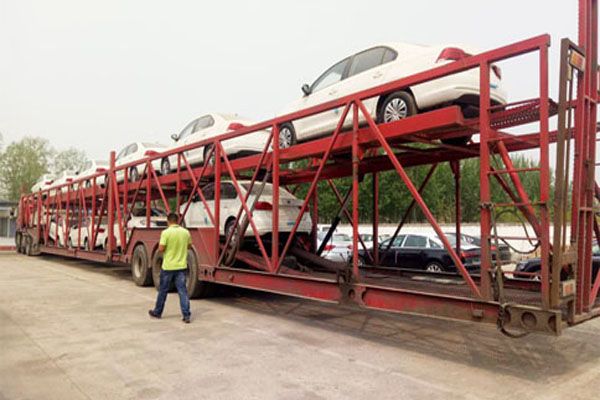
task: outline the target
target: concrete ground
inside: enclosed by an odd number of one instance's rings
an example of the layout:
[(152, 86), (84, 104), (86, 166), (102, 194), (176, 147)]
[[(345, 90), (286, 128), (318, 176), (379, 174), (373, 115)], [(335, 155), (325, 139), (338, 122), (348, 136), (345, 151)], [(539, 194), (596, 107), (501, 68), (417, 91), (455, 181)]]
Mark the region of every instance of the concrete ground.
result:
[(0, 259), (0, 399), (395, 399), (572, 399), (597, 399), (600, 376), (600, 319), (567, 330), (563, 337), (530, 336), (516, 341), (503, 337), (493, 327), (425, 318), (365, 312), (257, 292), (233, 291), (214, 299), (192, 301), (193, 323), (185, 326), (180, 320), (176, 298), (170, 295), (163, 320), (152, 320), (146, 315), (155, 298), (154, 288), (137, 288), (130, 279), (128, 269), (50, 257), (29, 258), (15, 254), (1, 254)]

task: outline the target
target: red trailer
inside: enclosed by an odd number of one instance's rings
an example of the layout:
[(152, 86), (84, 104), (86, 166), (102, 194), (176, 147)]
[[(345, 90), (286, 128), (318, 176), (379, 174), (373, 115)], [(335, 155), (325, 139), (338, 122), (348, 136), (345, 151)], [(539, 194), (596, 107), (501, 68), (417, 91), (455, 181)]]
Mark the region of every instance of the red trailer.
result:
[[(592, 273), (592, 245), (600, 242), (595, 203), (600, 191), (595, 182), (596, 108), (598, 95), (597, 38), (597, 0), (580, 0), (578, 45), (566, 39), (561, 42), (560, 96), (557, 103), (549, 98), (548, 53), (550, 36), (542, 35), (473, 56), (336, 100), (164, 153), (152, 154), (140, 161), (115, 167), (115, 152), (110, 153), (110, 168), (91, 177), (23, 196), (19, 202), (17, 250), (28, 255), (47, 254), (131, 265), (133, 279), (137, 285), (151, 285), (160, 269), (161, 256), (157, 251), (160, 228), (126, 228), (134, 208), (145, 209), (146, 227), (150, 227), (152, 205), (159, 203), (167, 211), (176, 210), (185, 216), (193, 200), (204, 205), (211, 227), (192, 228), (193, 246), (188, 257), (190, 294), (194, 297), (208, 296), (217, 283), (372, 309), (494, 323), (506, 334), (537, 332), (559, 335), (564, 328), (598, 316), (600, 279)], [(438, 274), (380, 267), (378, 250), (379, 200), (387, 188), (379, 188), (378, 173), (394, 169), (414, 200), (404, 216), (417, 206), (438, 235), (460, 273), (440, 280)], [(460, 161), (471, 157), (480, 159), (481, 271), (477, 274), (470, 273), (462, 262), (460, 242), (453, 248), (421, 194), (437, 164), (450, 163), (455, 178), (456, 232), (461, 232)], [(376, 124), (363, 104), (364, 100), (470, 69), (480, 70), (479, 118), (466, 118), (458, 106), (448, 106), (390, 123)], [(353, 229), (353, 255), (350, 263), (334, 263), (317, 256), (316, 225), (318, 218), (317, 183), (326, 180), (340, 202), (340, 214), (345, 214)], [(537, 76), (530, 76), (540, 83), (537, 97), (501, 106), (490, 105), (490, 72), (497, 62), (518, 58), (533, 53), (538, 60)], [(333, 135), (279, 149), (278, 129), (284, 123), (338, 108), (344, 109)], [(492, 255), (501, 239), (534, 240), (539, 246), (541, 269), (535, 280), (502, 270)], [(361, 243), (358, 230), (359, 191), (364, 175), (372, 174), (372, 226), (375, 243), (369, 266), (358, 265)], [(231, 181), (241, 202), (234, 229), (224, 236), (220, 232), (220, 190), (214, 192), (214, 208), (209, 205), (200, 188), (211, 182), (218, 188), (223, 180)], [(293, 191), (302, 186), (307, 191), (291, 234), (279, 235), (280, 186)], [(270, 131), (270, 138), (261, 154), (231, 159), (223, 149), (223, 142), (261, 130)], [(535, 231), (535, 238), (498, 236), (495, 221), (498, 211), (510, 208), (519, 213)], [(253, 210), (266, 182), (272, 184), (272, 234), (260, 235), (253, 220)], [(532, 149), (539, 153), (539, 168), (518, 169), (513, 165), (510, 153)], [(530, 201), (522, 182), (523, 174), (534, 174), (539, 183), (539, 201)], [(185, 152), (197, 148), (206, 148), (212, 161), (196, 167), (188, 162)], [(176, 170), (164, 176), (154, 169), (152, 162), (169, 155), (177, 158)], [(298, 240), (297, 229), (304, 212), (311, 214), (314, 228), (309, 240)], [(550, 170), (549, 147), (553, 143), (557, 149), (554, 203), (550, 202)], [(430, 165), (429, 175), (419, 184), (410, 180), (407, 168)], [(337, 190), (333, 178), (352, 177), (352, 188), (345, 196)], [(492, 203), (491, 182), (497, 182), (509, 200), (503, 203)], [(251, 202), (240, 188), (240, 179), (250, 180), (258, 196)], [(539, 128), (528, 134), (517, 134), (506, 129), (536, 123)], [(468, 145), (453, 145), (446, 139), (473, 136)], [(70, 248), (65, 240), (76, 224), (78, 233)], [(142, 165), (144, 173), (131, 180), (130, 168)], [(95, 249), (99, 234), (106, 238), (106, 250)], [(240, 245), (246, 231), (252, 232), (251, 246)], [(557, 115), (557, 130), (549, 130), (549, 119)], [(352, 118), (352, 128), (345, 129), (345, 118)], [(407, 219), (402, 218), (395, 235)], [(84, 233), (84, 218), (90, 222)]]

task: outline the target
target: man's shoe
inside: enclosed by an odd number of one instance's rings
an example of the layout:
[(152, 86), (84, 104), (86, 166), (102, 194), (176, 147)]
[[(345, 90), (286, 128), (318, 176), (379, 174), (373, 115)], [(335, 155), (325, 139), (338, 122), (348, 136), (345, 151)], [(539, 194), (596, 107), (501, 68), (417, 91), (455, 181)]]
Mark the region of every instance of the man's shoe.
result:
[(149, 310), (148, 313), (151, 317), (158, 319), (162, 318), (160, 317), (162, 316), (158, 314), (153, 310)]
[(184, 323), (188, 324), (192, 321), (191, 320), (189, 316), (187, 317), (183, 317), (182, 320)]

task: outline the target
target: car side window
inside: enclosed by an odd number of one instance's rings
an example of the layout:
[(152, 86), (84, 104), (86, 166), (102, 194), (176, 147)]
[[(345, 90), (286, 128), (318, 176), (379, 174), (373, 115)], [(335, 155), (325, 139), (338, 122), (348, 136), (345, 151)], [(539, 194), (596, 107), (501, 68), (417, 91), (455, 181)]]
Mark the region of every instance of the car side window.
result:
[(315, 92), (325, 88), (338, 82), (342, 80), (345, 71), (350, 59), (346, 58), (333, 66), (326, 71), (315, 81), (311, 87), (311, 92)]
[(429, 247), (432, 248), (436, 249), (440, 249), (441, 247), (438, 243), (430, 239), (429, 240)]
[(181, 140), (190, 135), (194, 130), (195, 125), (198, 120), (196, 119), (191, 122), (183, 129), (179, 135), (178, 140)]
[(135, 143), (131, 145), (127, 154), (130, 155), (135, 153), (136, 151), (137, 153), (138, 147), (136, 143)]
[(127, 146), (120, 151), (116, 157), (117, 160), (122, 158), (123, 157), (127, 154), (127, 150), (129, 149), (129, 146)]
[(423, 248), (427, 247), (427, 238), (423, 236), (411, 235), (409, 235), (404, 243), (402, 247), (412, 247)]
[(221, 198), (225, 200), (229, 200), (238, 198), (237, 197), (237, 193), (234, 186), (230, 183), (223, 183), (221, 186)]
[(214, 120), (212, 116), (211, 115), (207, 115), (198, 119), (196, 124), (192, 132), (196, 132), (200, 130), (205, 129), (214, 125)]
[(209, 201), (214, 200), (214, 184), (208, 184), (202, 188), (202, 193), (204, 196), (206, 201)]
[(398, 235), (394, 240), (392, 247), (400, 247), (405, 238), (405, 235)]
[(386, 50), (383, 56), (382, 64), (385, 64), (389, 62), (393, 61), (397, 58), (397, 54), (396, 51), (386, 48)]
[(383, 59), (385, 53), (387, 49), (383, 47), (375, 47), (377, 48), (370, 49), (357, 54), (353, 58), (352, 62), (348, 76), (352, 76), (363, 72), (373, 68), (382, 64)]

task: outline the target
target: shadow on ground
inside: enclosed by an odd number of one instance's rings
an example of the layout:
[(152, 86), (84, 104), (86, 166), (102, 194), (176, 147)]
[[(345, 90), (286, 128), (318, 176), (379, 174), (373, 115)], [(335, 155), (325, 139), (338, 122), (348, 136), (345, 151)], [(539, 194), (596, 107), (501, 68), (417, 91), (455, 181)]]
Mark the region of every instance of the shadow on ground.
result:
[[(502, 335), (494, 326), (411, 315), (401, 315), (340, 306), (257, 291), (224, 287), (216, 297), (206, 300), (243, 309), (247, 311), (283, 318), (322, 329), (359, 338), (383, 345), (390, 346), (490, 371), (514, 376), (525, 380), (539, 382), (551, 382), (553, 377), (563, 375), (583, 366), (587, 363), (597, 363), (600, 356), (600, 321), (594, 320), (566, 330), (560, 338), (535, 334), (519, 339), (511, 339)], [(88, 270), (112, 276), (119, 279), (131, 279), (129, 266), (116, 266), (52, 256), (42, 256), (49, 261), (59, 261), (69, 267)], [(299, 331), (292, 339), (314, 344), (314, 338), (308, 338)]]

